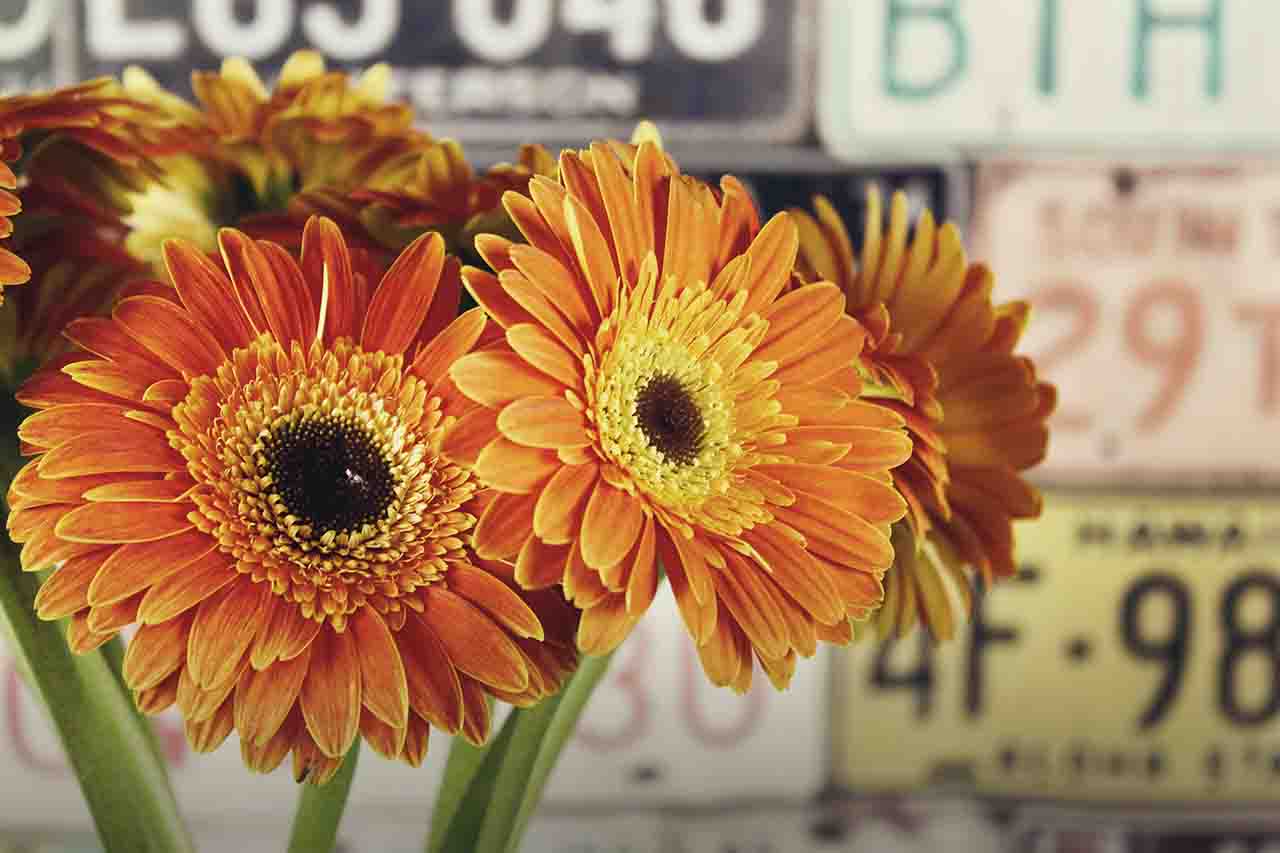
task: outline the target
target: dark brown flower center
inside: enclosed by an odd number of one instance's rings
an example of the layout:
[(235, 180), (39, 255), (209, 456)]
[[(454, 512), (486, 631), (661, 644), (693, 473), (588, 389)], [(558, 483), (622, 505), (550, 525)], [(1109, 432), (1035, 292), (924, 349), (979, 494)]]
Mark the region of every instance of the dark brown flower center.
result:
[(652, 377), (636, 397), (636, 416), (639, 427), (652, 447), (662, 452), (667, 459), (678, 464), (691, 464), (701, 451), (706, 428), (702, 414), (689, 392), (677, 378), (668, 374), (659, 374)]
[(275, 491), (291, 512), (319, 534), (329, 531), (340, 533), (358, 530), (381, 519), (394, 498), (395, 479), (383, 454), (369, 433), (352, 419), (329, 416), (302, 419), (277, 427), (264, 441), (264, 454)]

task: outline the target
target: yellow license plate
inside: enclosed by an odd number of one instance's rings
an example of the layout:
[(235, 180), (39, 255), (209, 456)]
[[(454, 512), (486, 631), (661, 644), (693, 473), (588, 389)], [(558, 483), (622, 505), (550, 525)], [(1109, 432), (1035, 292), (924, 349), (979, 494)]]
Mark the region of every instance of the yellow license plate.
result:
[(939, 785), (1008, 796), (1127, 800), (1270, 800), (1280, 798), (1280, 497), (1104, 495), (1050, 492), (1042, 520), (1019, 526), (1020, 575), (995, 587), (975, 609), (973, 625), (953, 641), (937, 648), (917, 637), (880, 646), (868, 641), (849, 650), (839, 661), (835, 709), (835, 781), (853, 789), (916, 790)]

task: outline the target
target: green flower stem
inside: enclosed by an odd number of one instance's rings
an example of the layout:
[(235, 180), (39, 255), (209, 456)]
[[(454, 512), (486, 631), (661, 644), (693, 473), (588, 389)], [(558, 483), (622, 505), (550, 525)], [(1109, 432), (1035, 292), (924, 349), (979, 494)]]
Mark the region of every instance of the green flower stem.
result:
[(336, 774), (330, 781), (322, 785), (302, 784), (299, 799), (293, 822), (288, 849), (289, 853), (326, 853), (333, 850), (337, 841), (338, 828), (345, 810), (351, 786), (358, 762), (360, 742), (358, 736)]
[(593, 691), (607, 673), (613, 656), (584, 657), (578, 669), (561, 692), (532, 707), (513, 710), (499, 734), (479, 749), (456, 737), (452, 746), (444, 784), (433, 817), (427, 853), (448, 853), (465, 850), (477, 853), (516, 853), (528, 824), (540, 801), (545, 785)]
[(75, 656), (65, 644), (65, 624), (42, 621), (35, 616), (34, 601), (40, 582), (37, 576), (20, 570), (17, 547), (0, 534), (0, 612), (32, 686), (50, 715), (82, 790), (107, 853), (184, 853), (195, 849), (179, 815), (164, 766), (142, 726), (132, 702), (101, 651)]

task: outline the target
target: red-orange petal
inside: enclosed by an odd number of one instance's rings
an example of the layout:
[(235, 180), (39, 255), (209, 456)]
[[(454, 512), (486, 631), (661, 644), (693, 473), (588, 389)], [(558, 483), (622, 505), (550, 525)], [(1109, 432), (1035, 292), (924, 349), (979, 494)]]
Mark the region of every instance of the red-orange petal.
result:
[(300, 704), (307, 730), (324, 756), (337, 759), (345, 755), (358, 733), (362, 694), (360, 668), (354, 637), (349, 631), (339, 633), (327, 627), (312, 643), (310, 666), (300, 692)]

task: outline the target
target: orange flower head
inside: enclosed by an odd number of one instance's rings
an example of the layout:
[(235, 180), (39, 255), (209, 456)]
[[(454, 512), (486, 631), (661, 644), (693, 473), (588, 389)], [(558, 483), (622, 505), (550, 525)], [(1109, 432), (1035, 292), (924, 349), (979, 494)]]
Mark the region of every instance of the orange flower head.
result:
[(451, 364), (482, 338), (487, 322), (478, 308), (454, 319), (460, 290), (456, 264), (435, 235), (420, 237), (401, 254), (374, 289), (354, 270), (348, 246), (334, 222), (315, 217), (305, 226), (300, 262), (280, 246), (227, 229), (219, 233), (220, 264), (191, 244), (169, 243), (164, 256), (174, 286), (120, 300), (110, 318), (76, 320), (65, 333), (80, 348), (31, 378), (18, 399), (38, 411), (21, 424), (20, 438), (34, 457), (11, 484), (9, 530), (29, 571), (57, 565), (36, 599), (41, 618), (70, 617), (69, 642), (77, 652), (96, 647), (129, 624), (140, 625), (126, 652), (124, 675), (142, 709), (152, 714), (177, 703), (194, 749), (211, 750), (236, 729), (247, 765), (268, 772), (292, 751), (297, 778), (329, 779), (358, 735), (383, 754), (416, 765), (425, 757), (429, 725), (481, 743), (490, 728), (487, 694), (527, 705), (556, 690), (575, 664), (576, 614), (558, 594), (522, 594), (514, 582), (514, 567), (479, 558), (467, 543), (469, 532), (492, 499), (470, 472), (440, 455), (442, 435), (469, 407), (447, 378)]
[(971, 600), (969, 572), (977, 572), (985, 583), (1014, 574), (1012, 520), (1035, 518), (1041, 511), (1041, 495), (1020, 474), (1044, 458), (1048, 436), (1046, 421), (1057, 399), (1052, 386), (1038, 380), (1033, 362), (1013, 353), (1029, 315), (1024, 302), (992, 304), (993, 275), (985, 265), (968, 262), (958, 229), (949, 222), (939, 227), (926, 209), (909, 240), (907, 198), (900, 192), (893, 196), (886, 229), (878, 190), (868, 190), (866, 227), (860, 256), (856, 257), (845, 225), (825, 198), (815, 198), (815, 216), (793, 210), (800, 229), (800, 266), (805, 280), (830, 280), (842, 285), (849, 311), (870, 332), (870, 343), (859, 364), (880, 402), (905, 418), (915, 444), (911, 460), (893, 471), (894, 481), (910, 507), (905, 524), (895, 530), (896, 562), (886, 577), (885, 603), (875, 616), (879, 636), (903, 635), (922, 620), (936, 639), (952, 637), (959, 609), (967, 610)]
[[(0, 240), (7, 240), (13, 233), (12, 217), (22, 210), (22, 202), (13, 191), (19, 188), (19, 177), (9, 165), (18, 161), (24, 151), (24, 141), (37, 134), (58, 134), (92, 156), (137, 166), (146, 156), (173, 150), (178, 143), (171, 133), (167, 121), (154, 110), (127, 97), (118, 83), (107, 77), (47, 92), (0, 98)], [(0, 303), (4, 298), (4, 286), (21, 284), (32, 278), (29, 264), (4, 245), (0, 243)]]
[(617, 646), (649, 607), (664, 571), (711, 681), (741, 691), (749, 688), (756, 659), (779, 689), (790, 681), (797, 655), (813, 655), (818, 640), (848, 641), (852, 619), (864, 616), (881, 601), (881, 574), (893, 559), (888, 526), (906, 511), (887, 473), (911, 454), (901, 415), (860, 400), (861, 382), (852, 366), (866, 334), (844, 311), (844, 297), (833, 284), (817, 283), (784, 295), (797, 254), (797, 233), (789, 216), (781, 213), (762, 228), (742, 184), (725, 177), (719, 192), (685, 175), (643, 130), (639, 144), (596, 143), (587, 151), (561, 153), (558, 179), (532, 178), (529, 197), (507, 192), (503, 203), (528, 245), (493, 236), (478, 237), (477, 249), (497, 275), (467, 267), (462, 274), (471, 293), (503, 329), (504, 337), (456, 362), (450, 373), (461, 392), (483, 407), (463, 417), (445, 438), (445, 456), (468, 465), (499, 494), (481, 516), (472, 536), (482, 558), (515, 560), (516, 581), (533, 589), (558, 583), (583, 612), (576, 640), (581, 651), (602, 655)]

